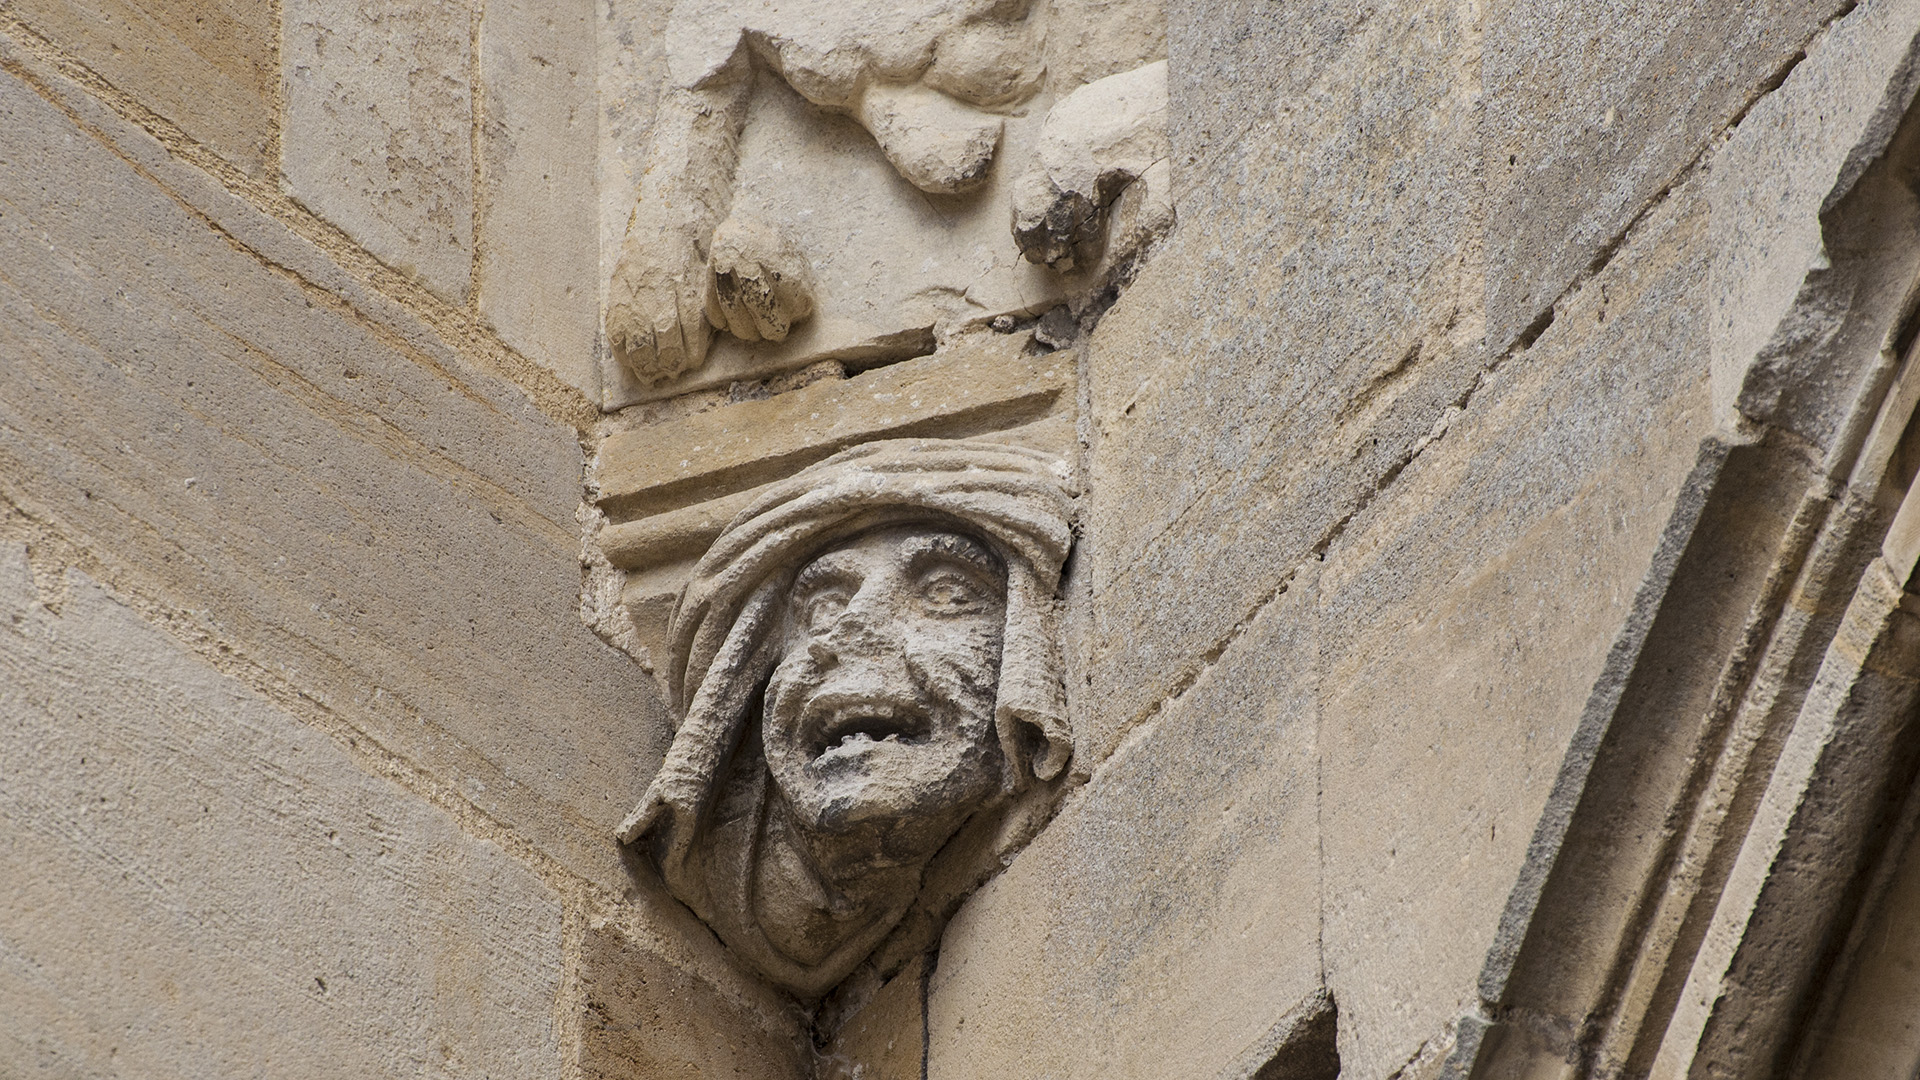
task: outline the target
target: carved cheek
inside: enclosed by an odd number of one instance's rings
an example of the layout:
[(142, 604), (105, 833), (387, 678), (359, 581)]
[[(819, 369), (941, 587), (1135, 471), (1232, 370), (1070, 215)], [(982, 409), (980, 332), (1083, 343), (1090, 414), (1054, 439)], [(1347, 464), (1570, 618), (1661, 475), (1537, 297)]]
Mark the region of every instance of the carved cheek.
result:
[(782, 757), (797, 745), (800, 710), (810, 691), (822, 681), (819, 667), (809, 659), (799, 641), (805, 641), (803, 636), (797, 640), (771, 676), (764, 697), (764, 705), (762, 742), (770, 757)]
[(920, 619), (908, 642), (908, 650), (915, 666), (946, 686), (946, 690), (990, 701), (997, 684), (1001, 633), (997, 620), (1001, 617), (995, 612), (991, 618), (958, 620)]

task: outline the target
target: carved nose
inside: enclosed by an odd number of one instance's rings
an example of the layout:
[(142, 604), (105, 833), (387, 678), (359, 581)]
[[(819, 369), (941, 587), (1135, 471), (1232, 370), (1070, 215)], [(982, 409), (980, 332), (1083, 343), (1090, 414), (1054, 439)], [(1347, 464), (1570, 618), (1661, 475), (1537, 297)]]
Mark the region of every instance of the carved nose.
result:
[(887, 619), (885, 613), (878, 609), (877, 598), (863, 590), (852, 599), (826, 632), (811, 639), (808, 643), (809, 656), (820, 666), (828, 667), (844, 659), (876, 654), (885, 645)]

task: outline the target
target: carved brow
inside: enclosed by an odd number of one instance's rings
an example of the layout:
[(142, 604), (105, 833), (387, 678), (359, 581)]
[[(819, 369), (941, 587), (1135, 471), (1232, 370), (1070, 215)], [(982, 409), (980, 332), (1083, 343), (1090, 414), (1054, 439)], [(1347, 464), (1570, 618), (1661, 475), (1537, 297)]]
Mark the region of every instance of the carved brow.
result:
[(840, 552), (828, 552), (807, 564), (797, 575), (790, 589), (790, 594), (797, 596), (846, 578), (848, 571), (835, 556)]
[(941, 532), (912, 537), (905, 546), (910, 557), (916, 559), (928, 554), (937, 553), (958, 559), (993, 577), (1002, 577), (1006, 571), (1003, 562), (990, 548), (978, 541), (962, 534)]

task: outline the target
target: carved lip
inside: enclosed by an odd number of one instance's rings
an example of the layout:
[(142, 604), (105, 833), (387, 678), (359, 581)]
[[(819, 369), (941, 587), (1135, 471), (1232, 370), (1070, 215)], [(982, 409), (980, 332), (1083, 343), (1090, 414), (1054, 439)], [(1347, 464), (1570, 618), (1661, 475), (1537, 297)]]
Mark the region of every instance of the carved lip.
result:
[(809, 706), (803, 723), (810, 757), (816, 760), (830, 755), (854, 753), (884, 742), (917, 743), (925, 741), (932, 729), (928, 715), (913, 702), (895, 699), (849, 698), (836, 695), (824, 695)]

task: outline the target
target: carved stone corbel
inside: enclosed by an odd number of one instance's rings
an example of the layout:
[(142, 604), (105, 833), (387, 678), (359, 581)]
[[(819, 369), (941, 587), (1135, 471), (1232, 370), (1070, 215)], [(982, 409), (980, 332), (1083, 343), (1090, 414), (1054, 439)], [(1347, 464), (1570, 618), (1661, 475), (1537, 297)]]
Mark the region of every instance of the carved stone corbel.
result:
[[(623, 843), (645, 842), (669, 887), (751, 965), (802, 1000), (820, 999), (891, 936), (917, 939), (891, 952), (910, 957), (930, 944), (944, 913), (1030, 834), (1072, 752), (1054, 610), (1061, 570), (1073, 540), (1066, 463), (1044, 452), (985, 440), (901, 440), (856, 446), (770, 486), (732, 520), (695, 567), (673, 615), (666, 675), (682, 719), (662, 769), (618, 834)], [(927, 903), (922, 884), (937, 879), (940, 896)]]

